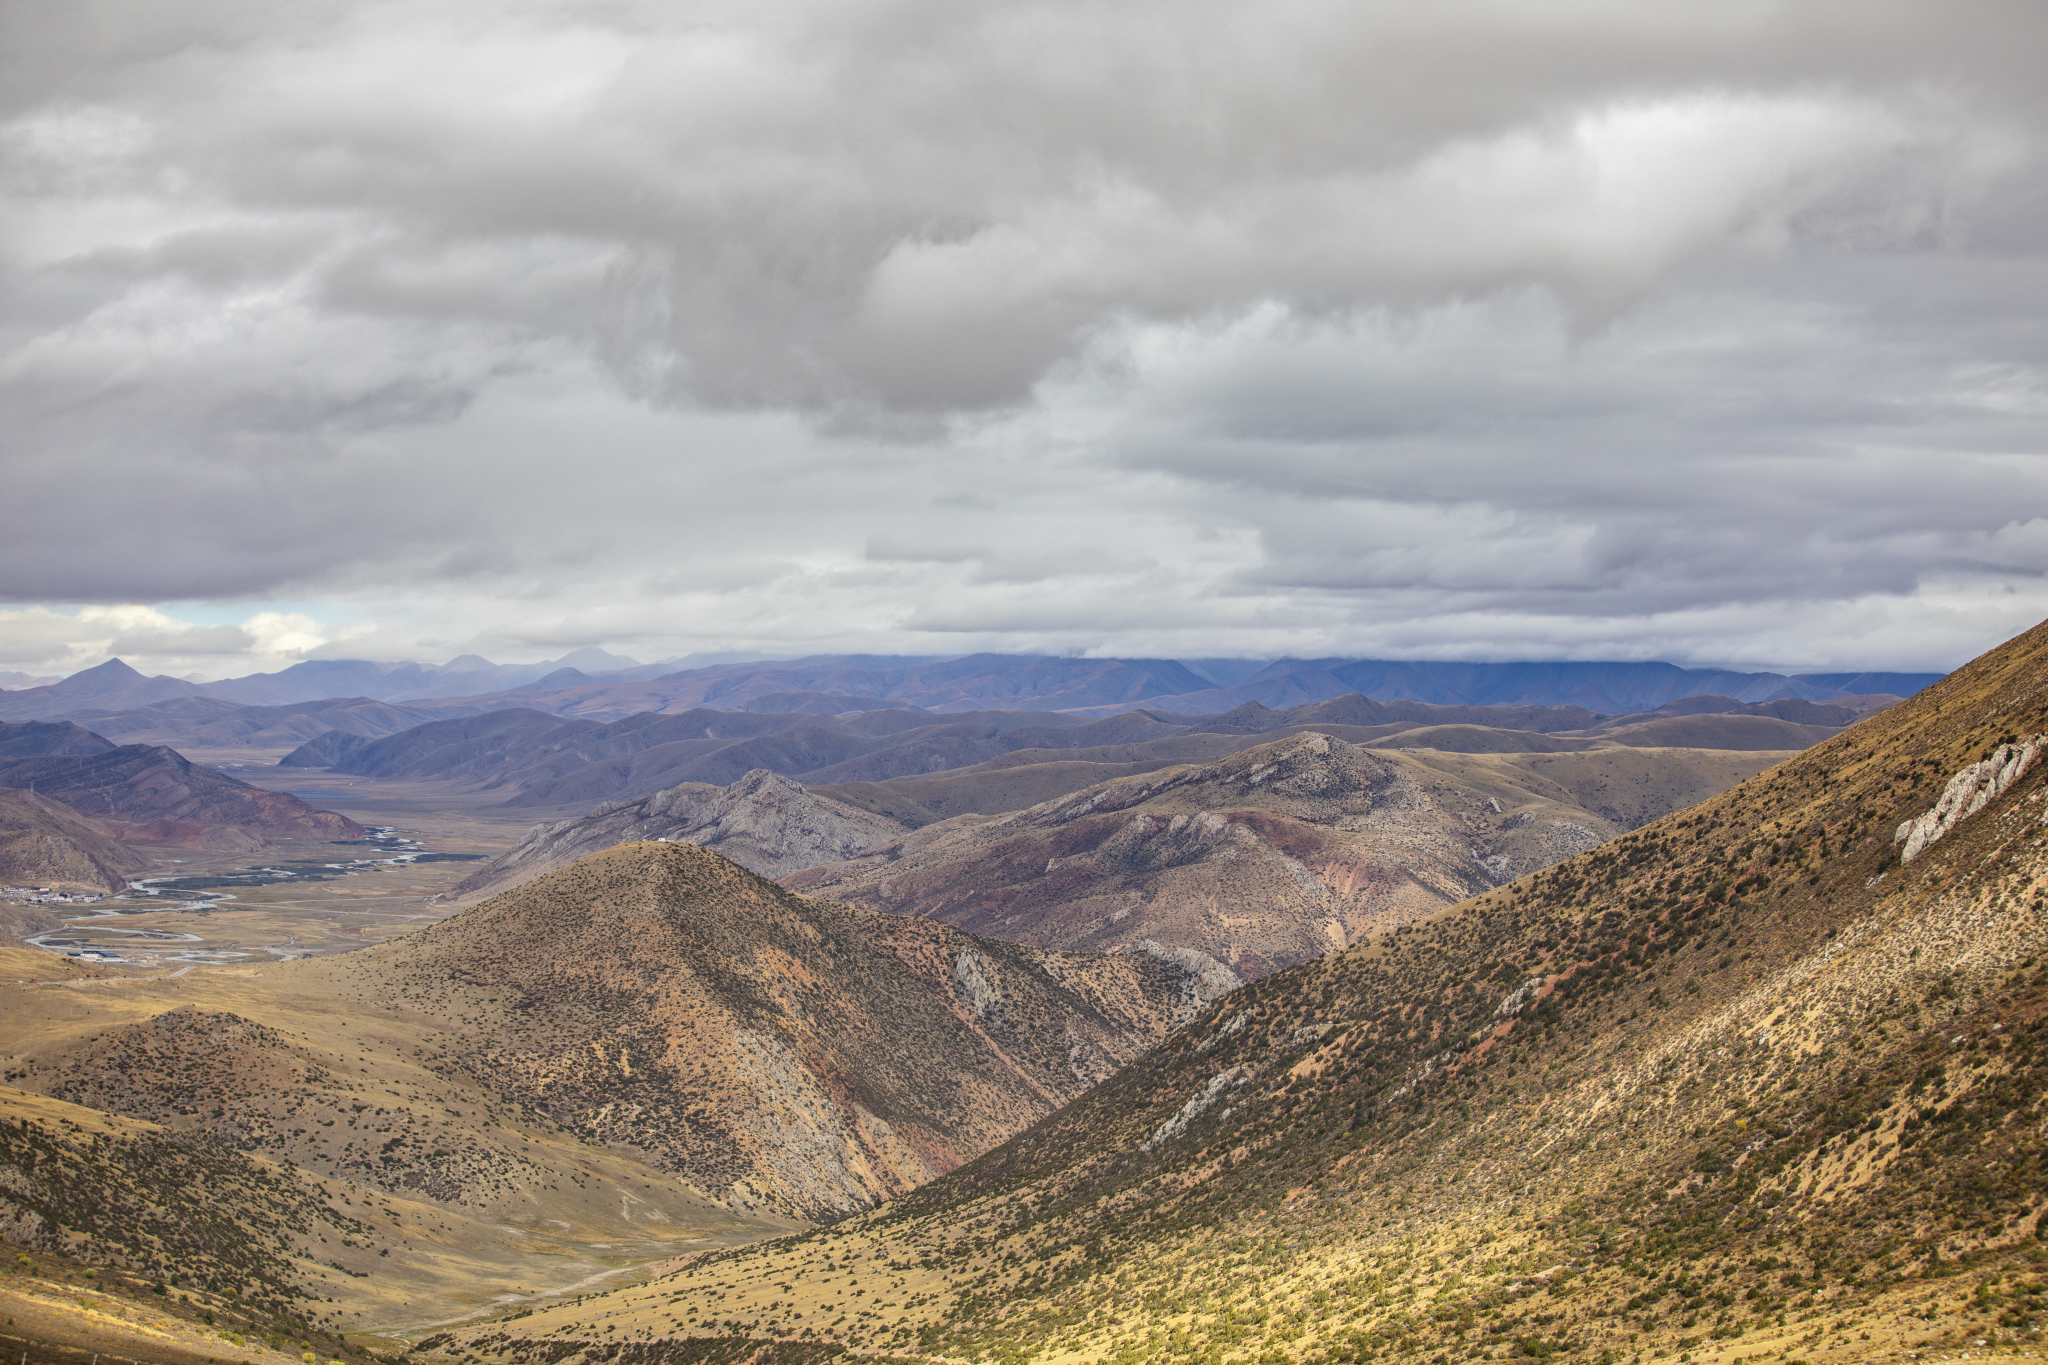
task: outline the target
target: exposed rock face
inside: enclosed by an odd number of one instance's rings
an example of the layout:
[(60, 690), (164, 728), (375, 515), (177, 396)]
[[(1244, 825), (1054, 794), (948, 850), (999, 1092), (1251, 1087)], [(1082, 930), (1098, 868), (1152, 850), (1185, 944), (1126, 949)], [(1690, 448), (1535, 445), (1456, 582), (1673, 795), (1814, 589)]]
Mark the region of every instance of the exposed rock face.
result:
[(721, 855), (762, 876), (777, 877), (822, 863), (841, 862), (902, 836), (903, 828), (885, 817), (806, 792), (801, 784), (758, 768), (726, 787), (688, 782), (637, 801), (605, 803), (584, 817), (535, 827), (523, 841), (450, 890), (442, 899), (469, 900), (509, 889), (591, 853), (626, 842), (649, 840), (681, 841), (716, 849)]
[(1951, 778), (1933, 809), (1899, 825), (1893, 842), (1902, 843), (1901, 862), (1909, 862), (1930, 845), (1944, 837), (1956, 824), (1977, 812), (2008, 789), (2034, 766), (2048, 742), (2048, 735), (2036, 735), (2020, 742), (2001, 745), (1988, 757), (1959, 771)]
[(1249, 979), (1327, 953), (1594, 846), (1611, 833), (1525, 809), (1509, 815), (1404, 755), (1374, 751), (1311, 731), (1240, 752), (1212, 764), (1180, 766), (1111, 781), (998, 819), (964, 815), (926, 827), (841, 865), (816, 867), (783, 879), (793, 889), (901, 914), (939, 918), (974, 932), (1052, 947), (1161, 954), (1219, 981)]
[(149, 860), (120, 845), (92, 824), (60, 804), (25, 791), (0, 788), (0, 884), (50, 886), (64, 890), (112, 891), (125, 887), (129, 876), (145, 870)]
[(1201, 976), (1152, 954), (1065, 954), (973, 937), (950, 927), (797, 896), (692, 843), (634, 842), (599, 852), (399, 941), (329, 960), (328, 969), (448, 1022), (448, 1059), (489, 1089), (595, 1141), (633, 1150), (731, 1207), (815, 1219), (843, 1214), (911, 1189), (975, 1157), (1141, 1054), (1218, 994)]

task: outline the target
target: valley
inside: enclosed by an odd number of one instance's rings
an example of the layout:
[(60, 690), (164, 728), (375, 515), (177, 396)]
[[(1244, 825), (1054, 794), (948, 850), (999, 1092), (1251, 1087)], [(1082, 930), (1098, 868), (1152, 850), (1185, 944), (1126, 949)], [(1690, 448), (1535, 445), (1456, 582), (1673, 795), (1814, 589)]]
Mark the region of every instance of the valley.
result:
[[(821, 1340), (848, 1352), (938, 1360), (1029, 1358), (1100, 1360), (1471, 1358), (1886, 1360), (1919, 1353), (2033, 1355), (2042, 1336), (2044, 1168), (2048, 842), (2034, 736), (2048, 720), (2048, 628), (2037, 629), (1878, 720), (1709, 800), (1545, 871), (1231, 993), (1141, 1062), (955, 1175), (818, 1232), (696, 1260), (643, 1287), (435, 1339), (442, 1353), (527, 1361), (573, 1342), (705, 1342)], [(1983, 763), (2005, 783), (1930, 852), (1901, 865), (1902, 830)]]
[[(277, 763), (228, 745), (202, 770), (174, 751), (48, 728), (0, 735), (36, 773), (105, 772), (152, 796), (153, 828), (107, 783), (88, 812), (23, 811), (17, 845), (41, 858), (93, 854), (128, 885), (87, 904), (21, 905), (0, 974), (0, 1228), (35, 1261), (45, 1331), (84, 1342), (109, 1315), (51, 1318), (49, 1287), (96, 1265), (203, 1296), (168, 1337), (255, 1362), (278, 1342), (428, 1361), (1001, 1360), (1359, 1360), (1397, 1355), (1733, 1359), (1732, 1350), (1858, 1359), (1815, 1315), (1925, 1344), (1904, 1315), (1943, 1258), (2024, 1275), (2032, 1213), (1986, 1233), (1946, 1194), (1854, 1254), (1889, 1269), (1835, 1282), (1807, 1225), (1899, 1197), (1904, 1142), (1937, 1038), (1983, 1039), (1984, 1068), (1944, 1071), (1954, 1104), (1990, 1084), (2012, 1134), (1955, 1167), (2022, 1190), (2023, 1071), (2034, 1006), (2012, 964), (2042, 953), (2024, 821), (1986, 864), (1984, 824), (1949, 817), (1930, 853), (1900, 867), (1889, 827), (1933, 803), (1966, 754), (2032, 732), (2014, 715), (2041, 642), (2026, 639), (1905, 704), (1684, 698), (1653, 715), (1331, 698), (1276, 712), (1249, 700), (1222, 714), (696, 712), (573, 724), (518, 708), (425, 720), (382, 737), (312, 738)], [(2038, 801), (2038, 774), (2001, 780), (1999, 811)], [(64, 1170), (86, 1170), (104, 1198), (82, 1204)]]

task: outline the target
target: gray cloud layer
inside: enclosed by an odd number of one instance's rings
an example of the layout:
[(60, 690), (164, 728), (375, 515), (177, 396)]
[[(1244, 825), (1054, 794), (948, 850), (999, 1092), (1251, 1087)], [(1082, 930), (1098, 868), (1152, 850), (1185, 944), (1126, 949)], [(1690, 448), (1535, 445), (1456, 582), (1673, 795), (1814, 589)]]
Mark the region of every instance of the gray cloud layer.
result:
[[(240, 636), (342, 652), (859, 648), (1655, 656), (1802, 666), (1945, 666), (2048, 612), (2043, 134), (2048, 14), (2037, 3), (1135, 4), (128, 4), (10, 5), (0, 43), (0, 392), (9, 519), (0, 589), (20, 604), (317, 598), (353, 628)], [(51, 621), (0, 615), (0, 653), (42, 664)], [(144, 623), (169, 661), (244, 648), (160, 624)]]

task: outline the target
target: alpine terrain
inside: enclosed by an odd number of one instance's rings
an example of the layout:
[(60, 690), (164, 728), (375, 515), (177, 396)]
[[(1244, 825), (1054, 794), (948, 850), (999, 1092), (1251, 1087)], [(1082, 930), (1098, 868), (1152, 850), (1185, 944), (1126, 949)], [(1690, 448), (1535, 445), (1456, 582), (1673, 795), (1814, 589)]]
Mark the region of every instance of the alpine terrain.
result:
[(2048, 923), (2044, 923), (2048, 625), (1981, 658), (1924, 693), (1722, 794), (1543, 871), (1233, 992), (1123, 1072), (958, 1171), (878, 1208), (800, 1235), (693, 1258), (646, 1284), (452, 1331), (427, 1344), (448, 1356), (526, 1361), (787, 1359), (1340, 1361), (1473, 1358), (1861, 1360), (2038, 1342), (2043, 1301), (2044, 1103), (2048, 1087)]

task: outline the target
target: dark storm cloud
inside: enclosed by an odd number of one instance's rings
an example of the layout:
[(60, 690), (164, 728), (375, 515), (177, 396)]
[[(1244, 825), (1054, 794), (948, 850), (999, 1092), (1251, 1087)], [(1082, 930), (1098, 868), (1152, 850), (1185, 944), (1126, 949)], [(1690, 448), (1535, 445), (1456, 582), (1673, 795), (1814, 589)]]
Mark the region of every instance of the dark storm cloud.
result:
[[(358, 603), (353, 633), (271, 622), (249, 649), (421, 652), (607, 642), (636, 651), (801, 646), (1615, 654), (1918, 666), (1948, 662), (2043, 613), (2044, 341), (2042, 7), (2032, 3), (938, 4), (82, 4), (9, 6), (1, 46), (0, 392), (11, 521), (0, 582), (17, 603), (311, 597)], [(0, 620), (22, 642), (64, 632), (45, 615)], [(88, 652), (112, 638), (111, 617), (64, 637)]]

